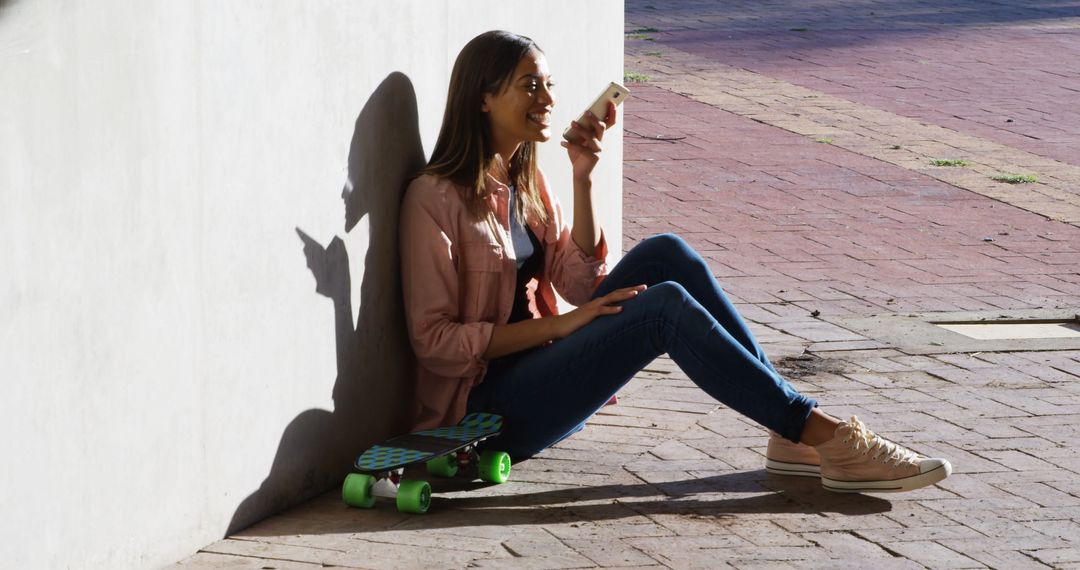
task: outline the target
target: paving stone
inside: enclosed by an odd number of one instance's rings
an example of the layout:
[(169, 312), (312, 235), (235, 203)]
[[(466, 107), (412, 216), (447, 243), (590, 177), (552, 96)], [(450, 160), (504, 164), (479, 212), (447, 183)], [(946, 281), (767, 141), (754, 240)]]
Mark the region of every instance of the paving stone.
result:
[(797, 533), (835, 531), (859, 531), (867, 529), (897, 529), (902, 528), (900, 524), (884, 515), (874, 514), (865, 514), (858, 516), (825, 516), (818, 513), (801, 517), (784, 517), (775, 521), (778, 525), (791, 532)]
[(1035, 482), (1026, 484), (1022, 483), (1014, 484), (1004, 487), (1011, 493), (1026, 499), (1041, 506), (1080, 506), (1080, 497), (1075, 496), (1061, 491), (1047, 484)]
[(626, 470), (643, 480), (649, 482), (665, 482), (690, 478), (689, 471), (722, 471), (729, 470), (734, 472), (735, 468), (716, 458), (699, 459), (661, 459), (657, 457), (643, 456), (625, 466)]
[(983, 564), (933, 541), (915, 541), (911, 542), (886, 542), (882, 546), (914, 561), (932, 568), (982, 568)]
[(846, 532), (821, 532), (817, 533), (805, 533), (800, 536), (826, 550), (831, 558), (838, 559), (891, 559), (893, 555), (874, 542), (861, 537), (858, 533)]
[(306, 563), (294, 561), (277, 560), (247, 556), (242, 556), (204, 552), (200, 552), (170, 567), (172, 568), (187, 568), (237, 570), (305, 570), (325, 568), (323, 564)]
[[(824, 561), (811, 561), (799, 566), (802, 568), (837, 569), (839, 568), (853, 570), (866, 569), (866, 562), (862, 559), (857, 558), (851, 559), (841, 559), (834, 558)], [(874, 568), (885, 570), (909, 570), (925, 568), (924, 566), (914, 561), (902, 558), (890, 558), (888, 559), (874, 559)]]
[(1026, 553), (1039, 561), (1052, 566), (1058, 566), (1064, 563), (1076, 563), (1080, 562), (1080, 549), (1071, 548), (1060, 548), (1031, 550)]
[(986, 450), (977, 452), (976, 454), (1016, 470), (1024, 471), (1029, 470), (1039, 470), (1052, 468), (1052, 465), (1030, 454), (1016, 450)]
[(619, 567), (632, 566), (655, 565), (658, 561), (636, 548), (627, 544), (617, 536), (601, 542), (586, 540), (563, 540), (566, 545), (602, 567)]
[(807, 562), (789, 563), (774, 561), (736, 561), (729, 566), (741, 570), (793, 570), (797, 568), (803, 568), (807, 567)]
[(983, 541), (987, 538), (975, 530), (953, 524), (946, 526), (922, 526), (897, 530), (878, 531), (872, 530), (856, 532), (877, 544), (892, 541), (938, 541), (946, 539), (971, 539)]
[(564, 542), (575, 540), (584, 541), (612, 541), (626, 538), (645, 537), (670, 536), (672, 532), (655, 521), (638, 513), (626, 505), (617, 503), (613, 504), (599, 505), (580, 510), (571, 507), (570, 511), (581, 517), (574, 521), (546, 527), (548, 531)]
[(982, 474), (973, 474), (957, 473), (940, 483), (940, 487), (964, 498), (977, 499), (991, 497), (1011, 497), (1012, 494), (988, 483), (983, 480)]
[(663, 460), (689, 460), (710, 459), (709, 455), (698, 450), (683, 442), (671, 440), (663, 443), (652, 448), (649, 453)]
[(736, 521), (724, 528), (757, 546), (795, 546), (800, 547), (813, 545), (809, 540), (794, 533), (788, 532), (771, 521), (763, 520)]
[[(794, 322), (780, 325), (780, 331), (814, 342), (819, 343), (831, 341), (864, 341), (869, 340), (862, 336), (832, 324), (824, 322)], [(880, 348), (880, 346), (875, 346), (870, 348)]]
[(504, 567), (508, 564), (516, 568), (520, 567), (536, 569), (545, 568), (586, 568), (596, 566), (593, 562), (580, 554), (541, 528), (528, 529), (501, 544), (513, 559), (479, 560), (473, 563), (473, 567)]
[(298, 546), (257, 541), (226, 539), (204, 548), (201, 552), (265, 559), (273, 561), (325, 564), (350, 568), (365, 568), (375, 566), (391, 568), (414, 568), (421, 565), (434, 568), (458, 568), (471, 562), (475, 555), (461, 552), (447, 552), (436, 549), (383, 545), (361, 541), (354, 541), (350, 549), (345, 551), (335, 548)]
[(582, 434), (581, 439), (616, 446), (625, 444), (633, 446), (650, 446), (659, 441), (670, 439), (674, 434), (668, 433), (662, 430), (645, 430), (622, 426), (616, 426), (600, 424), (596, 424), (595, 429), (591, 429), (587, 434)]
[(1048, 520), (1044, 521), (1030, 521), (1023, 524), (1048, 536), (1059, 538), (1071, 543), (1080, 543), (1080, 524), (1073, 520), (1060, 520), (1052, 521)]
[[(1016, 550), (1041, 547), (1050, 548), (1067, 546), (1068, 543), (1025, 526), (1017, 520), (1022, 517), (1023, 509), (1007, 509), (980, 511), (968, 509), (942, 512), (943, 515), (961, 524), (995, 540), (994, 548), (1004, 550), (1012, 549)], [(1045, 514), (1048, 519), (1053, 515)]]
[[(914, 501), (903, 501), (891, 505), (890, 511), (884, 516), (898, 523), (902, 527), (906, 529), (929, 526), (934, 527), (940, 527), (944, 526), (955, 527), (956, 521), (925, 507)], [(891, 527), (895, 529), (900, 527)]]
[[(704, 568), (731, 567), (725, 562), (732, 558), (738, 558), (740, 553), (739, 548), (752, 545), (741, 538), (731, 535), (710, 535), (706, 536), (683, 536), (659, 538), (638, 538), (625, 541), (666, 565), (677, 568)], [(764, 552), (755, 559), (769, 559), (769, 555)], [(760, 547), (752, 547), (753, 550), (760, 552)]]
[(989, 550), (977, 548), (970, 551), (964, 552), (965, 555), (978, 561), (993, 569), (1008, 570), (1044, 570), (1050, 567), (1046, 564), (1042, 564), (1026, 553), (1007, 550)]

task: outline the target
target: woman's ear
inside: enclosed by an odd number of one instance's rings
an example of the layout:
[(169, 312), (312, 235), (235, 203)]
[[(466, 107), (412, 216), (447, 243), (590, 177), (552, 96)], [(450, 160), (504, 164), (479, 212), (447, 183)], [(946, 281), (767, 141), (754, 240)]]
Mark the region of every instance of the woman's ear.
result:
[(489, 100), (492, 94), (484, 93), (483, 96), (483, 100), (481, 106), (481, 112), (486, 113), (490, 112)]

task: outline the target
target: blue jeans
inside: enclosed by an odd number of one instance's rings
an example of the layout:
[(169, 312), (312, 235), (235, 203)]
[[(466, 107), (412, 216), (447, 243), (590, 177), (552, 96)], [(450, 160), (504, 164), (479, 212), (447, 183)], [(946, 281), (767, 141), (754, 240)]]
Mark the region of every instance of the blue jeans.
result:
[(617, 314), (601, 316), (570, 335), (551, 344), (491, 360), (483, 382), (470, 392), (468, 410), (498, 413), (504, 417), (503, 434), (485, 442), (485, 447), (507, 451), (516, 460), (526, 459), (574, 433), (626, 383), (657, 356), (667, 352), (692, 381), (718, 401), (797, 443), (816, 401), (801, 395), (776, 371), (717, 282), (704, 259), (678, 236), (666, 234), (646, 239), (629, 251), (600, 284), (594, 298), (624, 287), (645, 284), (649, 287), (635, 298), (622, 303), (623, 310)]

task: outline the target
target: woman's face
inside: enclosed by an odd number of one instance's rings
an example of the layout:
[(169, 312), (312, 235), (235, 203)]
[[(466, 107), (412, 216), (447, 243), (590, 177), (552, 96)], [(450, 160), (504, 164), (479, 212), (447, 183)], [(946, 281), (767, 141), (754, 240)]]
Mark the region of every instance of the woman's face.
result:
[(488, 114), (492, 137), (498, 151), (527, 141), (543, 142), (551, 138), (550, 112), (555, 103), (552, 89), (554, 85), (551, 81), (546, 59), (542, 53), (534, 50), (520, 60), (501, 94), (485, 94), (482, 110)]

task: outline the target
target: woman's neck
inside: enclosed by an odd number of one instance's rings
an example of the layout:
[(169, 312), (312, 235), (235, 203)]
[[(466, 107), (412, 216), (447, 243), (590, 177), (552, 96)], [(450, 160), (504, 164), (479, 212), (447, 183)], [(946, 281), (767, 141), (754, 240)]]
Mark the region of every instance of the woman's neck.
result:
[(500, 182), (506, 185), (510, 185), (512, 181), (510, 178), (509, 168), (510, 162), (509, 160), (504, 160), (503, 156), (508, 156), (512, 157), (512, 154), (508, 155), (497, 153), (493, 158), (488, 173)]
[(510, 140), (512, 141), (499, 140), (497, 133), (493, 133), (493, 149), (497, 155), (505, 158), (508, 165), (509, 161), (520, 148), (522, 144), (522, 140)]

